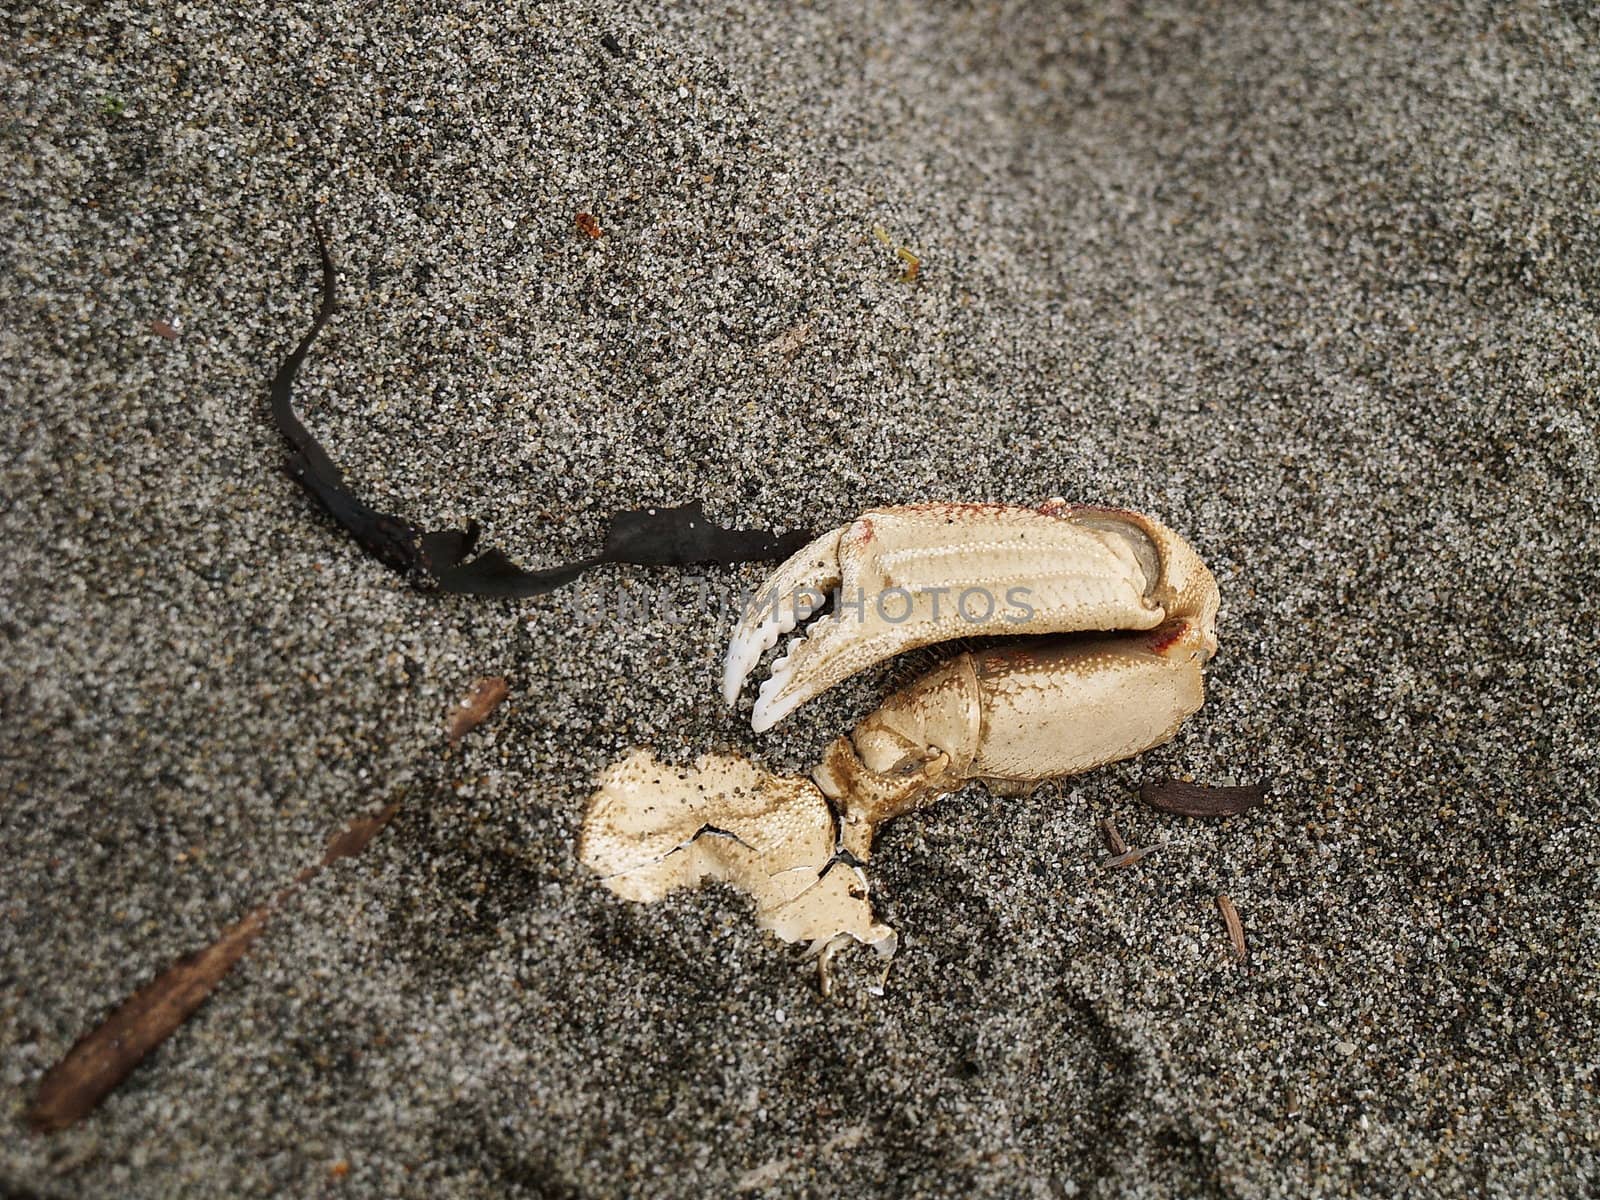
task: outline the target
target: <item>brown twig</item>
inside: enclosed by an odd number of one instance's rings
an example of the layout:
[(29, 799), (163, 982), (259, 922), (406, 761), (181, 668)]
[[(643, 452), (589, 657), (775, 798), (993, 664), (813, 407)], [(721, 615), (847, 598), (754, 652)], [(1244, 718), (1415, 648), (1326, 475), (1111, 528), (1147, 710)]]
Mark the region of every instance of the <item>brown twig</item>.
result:
[(206, 948), (177, 962), (123, 1003), (104, 1022), (80, 1039), (60, 1062), (46, 1074), (26, 1118), (36, 1130), (51, 1131), (63, 1130), (93, 1110), (151, 1051), (175, 1031), (204, 1002), (228, 971), (242, 958), (264, 928), (271, 914), (298, 888), (329, 864), (361, 853), (400, 808), (398, 801), (373, 814), (353, 821), (330, 840), (318, 865), (307, 867), (269, 901), (253, 909)]
[(45, 1077), (26, 1119), (36, 1130), (49, 1131), (63, 1130), (91, 1111), (150, 1052), (196, 1010), (262, 931), (271, 909), (264, 904), (227, 929), (211, 946), (182, 960), (133, 995), (103, 1023), (80, 1040)]

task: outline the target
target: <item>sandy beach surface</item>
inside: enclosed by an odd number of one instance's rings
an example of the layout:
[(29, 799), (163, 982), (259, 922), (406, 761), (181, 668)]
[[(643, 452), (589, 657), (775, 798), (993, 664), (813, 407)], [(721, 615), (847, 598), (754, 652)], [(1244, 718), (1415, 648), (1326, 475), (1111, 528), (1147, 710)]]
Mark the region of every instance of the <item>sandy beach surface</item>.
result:
[[(9, 1197), (973, 1197), (1570, 1196), (1600, 1189), (1600, 852), (1595, 663), (1600, 607), (1600, 28), (1584, 4), (1502, 5), (620, 4), (23, 4), (0, 17), (0, 530), (0, 1194)], [(601, 568), (568, 590), (518, 602), (423, 594), (355, 548), (284, 475), (266, 385), (316, 309), (315, 209), (342, 268), (342, 306), (301, 374), (303, 414), (363, 497), (435, 529), (480, 519), (486, 543), (533, 567), (591, 554), (612, 511), (698, 499), (723, 524), (822, 530), (875, 506), (934, 499), (1107, 502), (1156, 514), (1190, 539), (1217, 573), (1224, 602), (1206, 706), (1168, 746), (1017, 801), (973, 787), (884, 828), (871, 867), (880, 911), (902, 940), (881, 996), (872, 953), (843, 954), (827, 999), (811, 962), (753, 926), (747, 899), (717, 887), (644, 907), (615, 899), (578, 862), (575, 843), (596, 772), (641, 745), (676, 763), (722, 748), (795, 773), (879, 701), (892, 670), (864, 674), (759, 737), (716, 697), (729, 605), (765, 567)], [(348, 818), (400, 802), (378, 840), (294, 894), (210, 1000), (85, 1120), (48, 1136), (23, 1121), (43, 1073), (126, 996), (289, 882)], [(1269, 783), (1268, 805), (1222, 823), (1167, 816), (1139, 803), (1140, 780), (1173, 773), (1214, 783)], [(443, 733), (450, 707), (487, 675), (510, 681), (507, 702), (453, 747)], [(1154, 853), (1125, 870), (1102, 870), (1104, 817)], [(1250, 957), (1235, 963), (1214, 897), (1237, 905)]]

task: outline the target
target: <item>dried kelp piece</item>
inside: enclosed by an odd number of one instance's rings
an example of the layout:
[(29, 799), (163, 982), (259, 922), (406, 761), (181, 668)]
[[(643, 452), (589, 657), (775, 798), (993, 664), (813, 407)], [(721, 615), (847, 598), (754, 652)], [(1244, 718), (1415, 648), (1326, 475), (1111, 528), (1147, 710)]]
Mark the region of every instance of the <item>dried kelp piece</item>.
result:
[(273, 911), (298, 888), (331, 863), (360, 854), (400, 808), (398, 801), (369, 816), (355, 819), (329, 841), (320, 862), (299, 872), (292, 883), (224, 931), (214, 943), (174, 964), (120, 1006), (104, 1022), (78, 1041), (61, 1061), (46, 1074), (26, 1118), (36, 1130), (51, 1131), (63, 1130), (93, 1110), (150, 1052), (176, 1030), (204, 1002), (228, 971), (238, 962), (261, 933)]
[[(769, 561), (788, 557), (808, 542), (809, 535), (803, 532), (775, 535), (763, 531), (721, 528), (705, 516), (700, 500), (682, 506), (623, 511), (614, 516), (603, 550), (592, 557), (559, 567), (533, 571), (519, 567), (498, 550), (489, 550), (466, 562), (434, 569), (433, 580), (439, 590), (473, 595), (518, 597), (541, 594), (569, 584), (591, 568), (609, 563), (650, 566), (672, 566)], [(473, 525), (464, 548), (457, 559), (470, 552), (477, 530)], [(433, 550), (429, 539), (444, 538), (449, 534), (424, 534), (423, 548)], [(430, 560), (440, 562), (440, 554), (434, 549)]]
[(1140, 796), (1143, 801), (1160, 810), (1191, 817), (1208, 818), (1236, 815), (1264, 803), (1267, 798), (1266, 789), (1260, 785), (1232, 786), (1210, 786), (1168, 778), (1144, 781), (1140, 788)]
[(770, 561), (791, 556), (811, 540), (811, 534), (802, 531), (778, 535), (759, 530), (721, 528), (704, 515), (702, 503), (697, 500), (676, 508), (649, 508), (620, 512), (613, 517), (606, 543), (597, 561), (640, 565), (731, 564), (750, 561)]
[(509, 693), (508, 682), (502, 677), (485, 677), (477, 680), (468, 696), (453, 708), (447, 727), (448, 741), (453, 745), (463, 736), (482, 723)]
[(311, 328), (276, 373), (271, 388), (271, 408), (277, 428), (293, 450), (284, 468), (365, 551), (386, 565), (419, 581), (433, 572), (421, 545), (422, 531), (403, 518), (380, 512), (356, 498), (321, 446), (300, 421), (292, 405), (293, 382), (315, 338), (333, 314), (336, 303), (336, 273), (320, 227), (313, 224), (323, 272), (323, 286), (320, 306)]
[(313, 224), (322, 270), (322, 298), (311, 328), (279, 369), (271, 386), (271, 408), (278, 430), (292, 448), (285, 469), (365, 551), (424, 589), (485, 596), (520, 597), (542, 594), (571, 583), (590, 568), (606, 563), (649, 565), (725, 564), (785, 559), (812, 540), (806, 531), (777, 535), (757, 530), (725, 529), (706, 518), (699, 500), (679, 507), (639, 509), (615, 514), (603, 549), (595, 556), (557, 567), (531, 571), (518, 566), (497, 549), (473, 556), (479, 532), (476, 521), (465, 529), (425, 532), (406, 518), (376, 510), (355, 496), (325, 451), (299, 419), (292, 402), (293, 382), (315, 339), (336, 308), (336, 272), (321, 228)]

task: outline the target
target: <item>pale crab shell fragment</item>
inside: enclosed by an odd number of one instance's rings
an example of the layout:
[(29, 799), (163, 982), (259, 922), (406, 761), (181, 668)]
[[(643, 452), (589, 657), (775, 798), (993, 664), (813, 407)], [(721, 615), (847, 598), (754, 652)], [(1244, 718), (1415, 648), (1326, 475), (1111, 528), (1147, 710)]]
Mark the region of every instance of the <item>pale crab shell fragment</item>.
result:
[[(1053, 500), (1037, 508), (987, 504), (931, 504), (879, 509), (817, 539), (777, 569), (762, 587), (732, 636), (725, 664), (722, 696), (732, 705), (763, 653), (815, 611), (824, 594), (837, 594), (836, 606), (797, 636), (760, 688), (750, 723), (760, 733), (813, 697), (868, 666), (912, 649), (955, 638), (1150, 629), (1177, 615), (1197, 616), (1213, 653), (1216, 585), (1192, 549), (1162, 524), (1139, 514)], [(961, 605), (968, 593), (981, 596), (984, 608)]]
[(749, 760), (735, 755), (705, 755), (689, 768), (670, 767), (642, 749), (603, 772), (585, 820), (579, 850), (581, 861), (597, 873), (612, 892), (631, 901), (648, 902), (707, 880), (728, 883), (754, 898), (758, 924), (787, 941), (823, 944), (845, 935), (892, 955), (896, 941), (895, 932), (873, 919), (864, 871), (844, 859), (835, 860), (835, 819), (821, 793), (808, 779), (775, 776)]

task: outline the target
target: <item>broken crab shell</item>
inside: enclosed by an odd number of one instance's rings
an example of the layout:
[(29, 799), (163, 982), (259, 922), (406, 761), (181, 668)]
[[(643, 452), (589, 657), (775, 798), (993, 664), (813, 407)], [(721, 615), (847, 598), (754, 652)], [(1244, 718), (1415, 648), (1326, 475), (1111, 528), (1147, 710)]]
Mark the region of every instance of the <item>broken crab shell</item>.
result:
[[(993, 505), (927, 505), (879, 510), (817, 540), (779, 569), (767, 584), (764, 610), (745, 617), (730, 647), (723, 694), (732, 701), (762, 653), (822, 607), (821, 589), (845, 588), (776, 665), (757, 703), (753, 724), (759, 732), (826, 687), (895, 653), (951, 638), (997, 634), (1041, 634), (958, 654), (887, 699), (879, 709), (829, 746), (809, 779), (776, 776), (740, 756), (704, 756), (691, 768), (667, 768), (642, 751), (605, 773), (585, 821), (581, 855), (617, 895), (645, 901), (707, 878), (728, 882), (754, 896), (758, 922), (785, 939), (831, 948), (852, 938), (892, 955), (896, 935), (873, 916), (864, 868), (878, 825), (978, 779), (1001, 794), (1024, 794), (1040, 783), (1132, 756), (1169, 739), (1203, 703), (1203, 666), (1215, 654), (1218, 593), (1213, 577), (1189, 545), (1159, 522), (1137, 513), (1052, 502), (1035, 509)], [(961, 605), (966, 592), (1020, 596), (1030, 610), (1021, 620)], [(881, 612), (873, 596), (901, 592), (907, 603), (899, 620)]]
[(731, 884), (755, 899), (757, 923), (788, 942), (813, 942), (819, 949), (841, 935), (875, 947), (885, 958), (895, 953), (896, 934), (873, 917), (864, 870), (850, 856), (838, 854), (836, 820), (822, 793), (808, 779), (776, 776), (737, 754), (703, 755), (692, 767), (678, 768), (660, 762), (641, 749), (603, 772), (583, 826), (578, 855), (617, 896), (644, 903), (708, 880)]
[(732, 705), (764, 652), (831, 602), (833, 608), (797, 633), (760, 688), (750, 721), (755, 732), (765, 731), (802, 704), (864, 668), (912, 649), (955, 638), (1153, 629), (1177, 617), (1192, 620), (1207, 658), (1214, 653), (1218, 594), (1214, 579), (1191, 547), (1163, 524), (1139, 513), (1092, 506), (1073, 506), (1058, 498), (1036, 508), (991, 504), (928, 504), (878, 509), (813, 541), (778, 568), (763, 585), (732, 636), (724, 669), (723, 696)]

